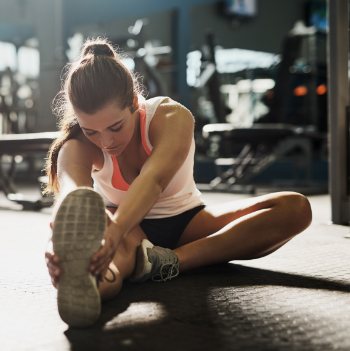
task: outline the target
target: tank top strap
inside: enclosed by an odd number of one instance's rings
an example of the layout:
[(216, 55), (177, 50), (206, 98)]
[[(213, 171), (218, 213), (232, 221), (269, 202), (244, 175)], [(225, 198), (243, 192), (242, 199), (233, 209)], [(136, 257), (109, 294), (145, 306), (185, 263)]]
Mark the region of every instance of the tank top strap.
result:
[(150, 99), (146, 101), (143, 96), (139, 95), (138, 98), (139, 106), (140, 122), (141, 136), (143, 147), (147, 154), (150, 155), (152, 151), (153, 147), (149, 139), (149, 130), (151, 121), (154, 116), (157, 109), (160, 104), (169, 97), (155, 97)]
[(147, 123), (146, 106), (144, 98), (143, 100), (142, 98), (140, 102), (139, 100), (139, 108), (140, 122), (140, 126), (142, 143), (143, 147), (149, 157), (150, 153), (151, 155), (151, 151), (147, 143), (147, 141), (148, 135), (146, 135), (148, 132), (147, 127), (146, 129)]

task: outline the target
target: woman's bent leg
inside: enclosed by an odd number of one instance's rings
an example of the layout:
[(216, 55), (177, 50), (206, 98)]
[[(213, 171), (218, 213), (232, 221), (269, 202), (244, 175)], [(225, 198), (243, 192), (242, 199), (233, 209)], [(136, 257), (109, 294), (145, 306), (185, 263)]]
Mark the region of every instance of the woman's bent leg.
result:
[[(146, 239), (147, 237), (139, 226), (137, 226), (128, 235), (119, 246), (112, 262), (109, 267), (113, 272), (116, 278), (114, 282), (108, 282), (105, 278), (99, 285), (99, 290), (102, 301), (106, 301), (112, 299), (120, 292), (124, 279), (128, 278), (133, 272), (135, 268), (137, 247), (140, 245), (142, 239)], [(113, 280), (113, 275), (109, 270), (106, 276), (108, 280)]]
[(300, 194), (283, 192), (259, 197), (238, 202), (232, 202), (227, 204), (209, 207), (198, 213), (189, 224), (179, 242), (178, 247), (175, 252), (179, 259), (180, 271), (184, 271), (206, 265), (227, 262), (233, 260), (238, 260), (258, 258), (270, 254), (309, 226), (312, 218), (311, 210), (308, 200)]

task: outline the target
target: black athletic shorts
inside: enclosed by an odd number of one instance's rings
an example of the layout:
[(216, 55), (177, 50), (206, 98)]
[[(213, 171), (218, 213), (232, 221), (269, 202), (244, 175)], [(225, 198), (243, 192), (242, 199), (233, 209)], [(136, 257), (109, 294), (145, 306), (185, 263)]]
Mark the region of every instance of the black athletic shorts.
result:
[(144, 219), (140, 224), (140, 226), (146, 235), (148, 239), (153, 245), (171, 249), (174, 249), (186, 227), (198, 212), (205, 208), (205, 205), (201, 205), (175, 216), (165, 218), (153, 219)]

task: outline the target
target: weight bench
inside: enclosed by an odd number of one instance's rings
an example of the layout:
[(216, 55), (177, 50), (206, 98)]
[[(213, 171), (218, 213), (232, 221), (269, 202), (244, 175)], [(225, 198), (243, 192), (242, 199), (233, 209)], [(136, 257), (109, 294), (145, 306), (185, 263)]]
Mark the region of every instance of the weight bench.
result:
[[(52, 143), (61, 133), (59, 132), (45, 132), (41, 133), (13, 134), (0, 135), (0, 156), (5, 154), (13, 156), (18, 155), (25, 156), (29, 156), (44, 152), (46, 153)], [(0, 180), (1, 188), (9, 200), (17, 203), (23, 205), (23, 208), (27, 209), (36, 210), (46, 207), (52, 206), (53, 202), (53, 198), (49, 197), (44, 197), (34, 200), (27, 198), (22, 194), (17, 192), (14, 180), (16, 169), (16, 163), (13, 157), (9, 171), (7, 173), (3, 168), (0, 160)]]
[[(217, 172), (217, 177), (210, 182), (210, 189), (215, 190), (230, 191), (234, 187), (240, 189), (244, 192), (254, 192), (253, 187), (248, 185), (250, 180), (256, 176), (280, 158), (296, 150), (301, 150), (306, 171), (306, 184), (311, 186), (312, 178), (312, 139), (310, 134), (304, 128), (283, 124), (255, 124), (249, 128), (235, 128), (230, 124), (209, 124), (204, 126), (202, 131), (204, 139), (208, 139), (218, 143), (225, 139), (234, 142), (239, 142), (245, 145), (239, 154), (236, 158), (217, 158), (215, 161)], [(295, 161), (294, 163), (294, 178), (298, 179)], [(229, 168), (224, 171), (224, 166)]]

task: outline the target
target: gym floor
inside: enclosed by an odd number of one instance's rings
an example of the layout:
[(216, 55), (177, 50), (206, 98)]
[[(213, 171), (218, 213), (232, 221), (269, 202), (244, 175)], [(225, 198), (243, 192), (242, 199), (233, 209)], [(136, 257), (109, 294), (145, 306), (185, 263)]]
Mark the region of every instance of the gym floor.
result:
[[(22, 211), (20, 206), (11, 203), (0, 194), (0, 218), (1, 222), (0, 243), (0, 347), (1, 351), (42, 350), (74, 351), (103, 350), (216, 350), (350, 350), (350, 243), (348, 227), (330, 225), (330, 196), (309, 196), (314, 216), (311, 227), (276, 252), (265, 258), (248, 261), (235, 261), (230, 263), (202, 268), (183, 275), (173, 281), (162, 284), (151, 282), (140, 284), (126, 283), (119, 296), (103, 305), (101, 319), (90, 329), (69, 329), (58, 315), (56, 303), (56, 290), (52, 287), (44, 260), (44, 251), (49, 234), (50, 208), (37, 212)], [(243, 198), (249, 195), (204, 193), (205, 202), (212, 204)], [(22, 191), (29, 194), (39, 193), (39, 189), (24, 187)]]

